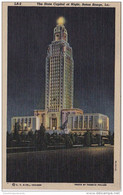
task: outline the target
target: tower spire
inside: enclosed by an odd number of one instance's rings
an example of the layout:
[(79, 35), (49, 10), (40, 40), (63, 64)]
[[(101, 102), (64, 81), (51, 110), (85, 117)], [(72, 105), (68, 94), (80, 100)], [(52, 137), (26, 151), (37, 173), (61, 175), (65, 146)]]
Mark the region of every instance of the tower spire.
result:
[(59, 41), (63, 40), (67, 42), (68, 40), (68, 36), (67, 31), (64, 25), (65, 23), (65, 18), (63, 17), (59, 17), (56, 21), (57, 25), (54, 29), (54, 41)]
[(64, 20), (59, 18), (58, 20), (57, 18), (57, 25), (54, 29), (54, 38), (51, 44), (49, 45), (46, 60), (46, 75), (45, 102), (45, 109), (51, 112), (58, 112), (62, 109), (71, 108), (73, 107), (73, 74), (74, 64), (73, 60), (72, 49), (69, 45), (67, 38), (68, 34), (66, 29), (64, 25), (65, 21)]
[(61, 25), (60, 26), (64, 25), (66, 21), (64, 17), (60, 16), (62, 17), (59, 17), (56, 21), (57, 25)]

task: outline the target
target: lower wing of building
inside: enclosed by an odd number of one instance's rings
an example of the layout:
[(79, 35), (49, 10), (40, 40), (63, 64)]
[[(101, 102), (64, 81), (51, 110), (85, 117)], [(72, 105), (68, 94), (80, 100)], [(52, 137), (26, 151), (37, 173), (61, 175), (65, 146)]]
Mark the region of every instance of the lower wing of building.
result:
[(32, 131), (39, 130), (42, 123), (43, 125), (47, 131), (47, 132), (51, 131), (60, 132), (62, 129), (62, 132), (69, 133), (78, 133), (83, 135), (84, 133), (88, 131), (92, 132), (93, 135), (99, 134), (103, 136), (105, 136), (109, 134), (109, 118), (105, 115), (98, 113), (83, 113), (82, 109), (73, 108), (71, 109), (64, 109), (60, 111), (62, 112), (48, 112), (44, 110), (34, 110), (34, 116), (27, 116), (13, 117), (11, 120), (11, 132), (13, 132), (18, 129), (18, 133), (24, 132), (29, 133), (27, 132)]

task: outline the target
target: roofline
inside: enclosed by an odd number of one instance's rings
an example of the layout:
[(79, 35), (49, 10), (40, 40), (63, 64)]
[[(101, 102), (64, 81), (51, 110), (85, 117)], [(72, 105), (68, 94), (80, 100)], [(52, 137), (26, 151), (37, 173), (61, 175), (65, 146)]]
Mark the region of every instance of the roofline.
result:
[(109, 117), (107, 115), (99, 113), (85, 113), (82, 115), (87, 115), (85, 114), (89, 115), (93, 114), (97, 114)]
[(34, 118), (38, 116), (14, 116), (10, 119), (17, 118), (28, 118), (26, 117), (30, 118)]
[(70, 110), (78, 110), (83, 112), (83, 110), (78, 108), (65, 108), (67, 109), (63, 109), (60, 111), (64, 111), (67, 110), (65, 111)]
[(40, 110), (42, 109), (36, 109), (33, 111), (41, 111), (45, 112), (47, 110), (42, 110), (44, 109)]
[[(84, 113), (82, 114), (83, 116), (90, 115), (99, 115), (104, 116), (108, 118), (110, 118), (108, 116), (100, 113)], [(74, 115), (72, 112), (71, 115)]]

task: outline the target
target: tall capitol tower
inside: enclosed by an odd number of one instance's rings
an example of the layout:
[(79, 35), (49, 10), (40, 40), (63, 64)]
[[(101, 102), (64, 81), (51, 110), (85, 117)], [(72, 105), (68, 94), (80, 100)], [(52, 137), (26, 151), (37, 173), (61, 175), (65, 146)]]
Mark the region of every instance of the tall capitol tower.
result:
[(46, 67), (45, 94), (45, 109), (49, 112), (60, 112), (62, 108), (63, 109), (66, 109), (73, 108), (73, 83), (74, 65), (72, 52), (72, 48), (70, 46), (68, 42), (68, 34), (66, 29), (64, 25), (65, 21), (64, 17), (60, 17), (57, 21), (57, 26), (54, 28), (53, 39), (52, 43), (49, 46), (47, 52), (46, 63)]
[(83, 113), (83, 110), (77, 108), (73, 108), (73, 96), (74, 68), (74, 64), (72, 52), (72, 48), (69, 45), (68, 40), (68, 36), (67, 31), (64, 25), (66, 20), (61, 16), (57, 21), (57, 25), (54, 29), (53, 37), (53, 41), (51, 43), (48, 47), (45, 68), (45, 110), (39, 109), (34, 111), (34, 116), (26, 116), (12, 117), (11, 122), (11, 131), (14, 132), (16, 122), (17, 124), (18, 122), (21, 128), (19, 130), (20, 132), (33, 130), (31, 131), (39, 130), (41, 125), (43, 125), (47, 131), (47, 132), (51, 133), (55, 132), (60, 133), (79, 133), (83, 135), (85, 133), (89, 130), (95, 135), (97, 134), (104, 135), (109, 135), (109, 118), (105, 115), (98, 113)]
[[(72, 48), (70, 46), (68, 42), (68, 34), (66, 29), (64, 25), (65, 23), (65, 18), (60, 16), (57, 20), (57, 24), (55, 28), (54, 29), (53, 36), (53, 40), (49, 46), (48, 46), (46, 59), (45, 70), (45, 110), (40, 109), (34, 110), (35, 124), (38, 126), (35, 128), (39, 129), (41, 124), (43, 124), (46, 130), (58, 130), (62, 130), (67, 129), (68, 120), (68, 116), (71, 114), (83, 114), (83, 111), (81, 109), (73, 108), (73, 95), (74, 73), (74, 64), (72, 52)], [(33, 117), (32, 120), (34, 119)]]

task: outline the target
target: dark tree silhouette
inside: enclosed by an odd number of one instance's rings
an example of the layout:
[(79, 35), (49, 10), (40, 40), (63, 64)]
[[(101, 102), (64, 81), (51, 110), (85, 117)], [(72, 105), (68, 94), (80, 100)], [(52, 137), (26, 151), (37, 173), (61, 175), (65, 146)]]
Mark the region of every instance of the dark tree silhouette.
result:
[(91, 139), (92, 136), (92, 133), (89, 131), (87, 131), (84, 135), (84, 145), (89, 147), (90, 146), (91, 146), (92, 137)]
[(72, 140), (69, 135), (66, 135), (65, 138), (65, 144), (66, 148), (72, 148), (73, 144)]
[(41, 130), (36, 131), (36, 148), (40, 150), (46, 149), (47, 147), (46, 143), (45, 142), (45, 126), (44, 128), (43, 124), (41, 124), (40, 129)]
[(111, 145), (114, 145), (114, 131), (113, 134), (111, 136), (111, 140), (110, 141)]
[(98, 134), (97, 133), (96, 138), (98, 146), (100, 146), (104, 145), (104, 141), (102, 140), (102, 136)]

